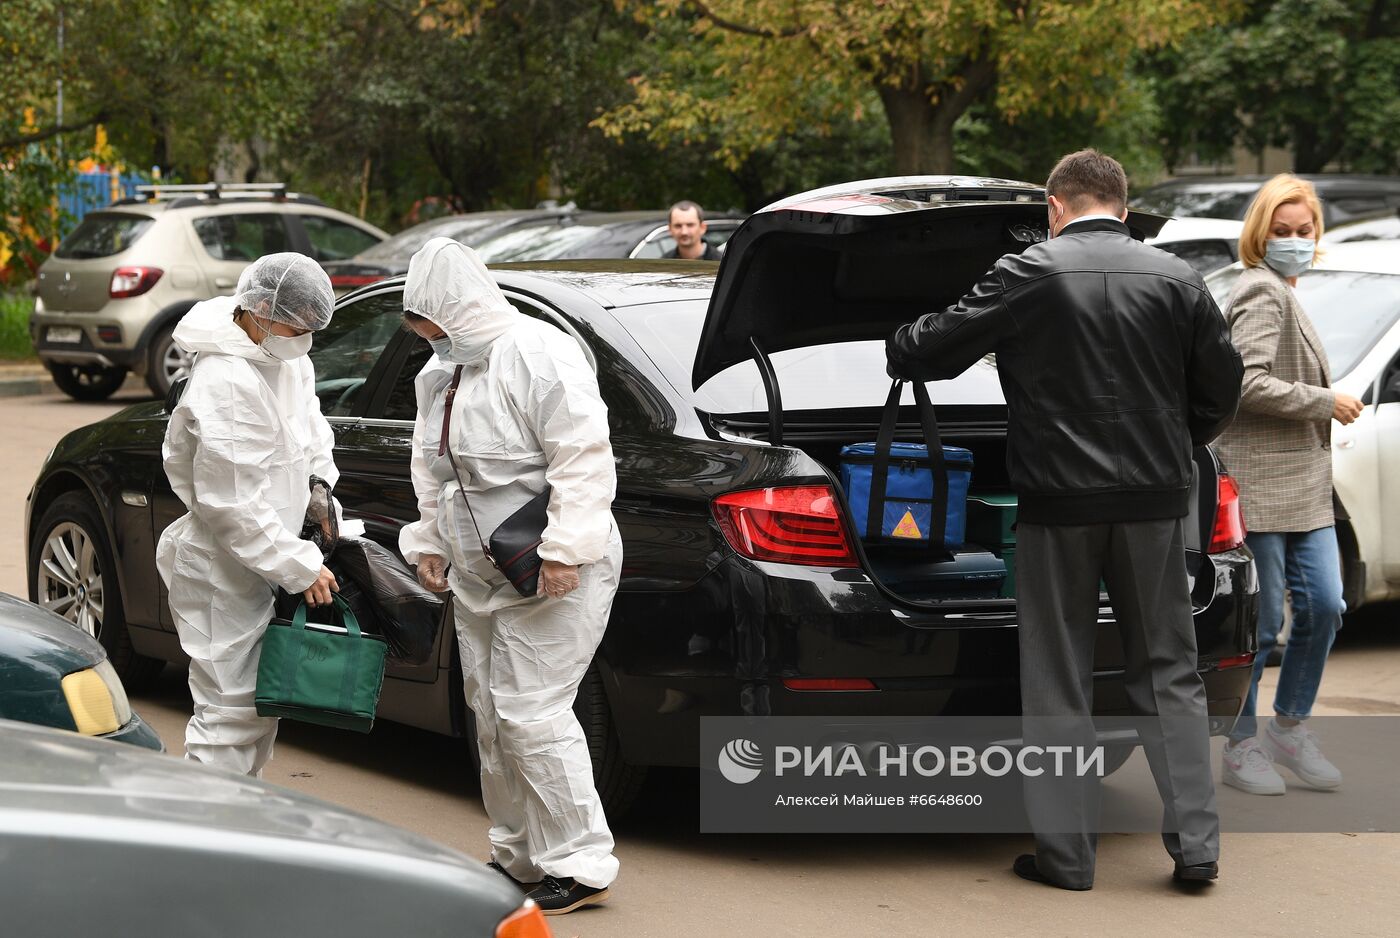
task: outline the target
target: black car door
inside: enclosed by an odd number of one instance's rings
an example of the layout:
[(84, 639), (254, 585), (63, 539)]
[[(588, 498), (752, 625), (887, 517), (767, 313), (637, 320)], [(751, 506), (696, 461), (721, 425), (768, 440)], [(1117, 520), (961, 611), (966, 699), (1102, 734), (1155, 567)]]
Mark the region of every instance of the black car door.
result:
[[(396, 290), (390, 299), (376, 293), (338, 309), (327, 328), (316, 334), (311, 355), (316, 371), (316, 389), (321, 408), (337, 437), (337, 463), (344, 481), (347, 466), (340, 453), (342, 443), (368, 405), (367, 389), (378, 386), (380, 373), (387, 369), (386, 352), (400, 336), (400, 293)], [(186, 513), (186, 508), (162, 479), (154, 488), (152, 507), (154, 534), (156, 541), (168, 525)], [(162, 628), (173, 630), (165, 587), (161, 582), (160, 614)]]

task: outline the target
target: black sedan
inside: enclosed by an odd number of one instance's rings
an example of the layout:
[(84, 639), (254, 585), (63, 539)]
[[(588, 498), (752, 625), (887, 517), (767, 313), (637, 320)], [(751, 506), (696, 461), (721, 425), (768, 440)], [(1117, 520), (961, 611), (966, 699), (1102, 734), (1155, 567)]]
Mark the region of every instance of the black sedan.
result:
[[(963, 293), (996, 257), (1046, 236), (1042, 191), (1020, 184), (942, 177), (818, 193), (755, 215), (736, 235), (720, 268), (683, 262), (583, 261), (509, 265), (496, 275), (513, 305), (575, 337), (596, 369), (610, 415), (619, 481), (615, 510), (626, 546), (621, 585), (606, 637), (576, 701), (606, 803), (620, 810), (649, 765), (697, 765), (701, 716), (749, 714), (858, 715), (1002, 715), (1019, 713), (1015, 586), (953, 575), (934, 558), (867, 551), (856, 536), (836, 474), (842, 445), (874, 439), (886, 393), (882, 338), (897, 324)], [(166, 485), (159, 459), (166, 414), (153, 402), (67, 435), (44, 466), (31, 495), (28, 523), (31, 591), (45, 600), (62, 587), (42, 574), (55, 532), (77, 524), (97, 542), (108, 603), (100, 626), (151, 659), (182, 658), (153, 558), (156, 536), (185, 510)], [(403, 280), (388, 280), (345, 297), (313, 351), (323, 409), (337, 433), (338, 496), (378, 541), (395, 546), (400, 525), (417, 517), (408, 456), (415, 411), (413, 381), (431, 350), (400, 326)], [(1249, 683), (1258, 592), (1232, 486), (1208, 450), (1200, 450), (1198, 497), (1188, 531), (1200, 659), (1215, 733), (1232, 724)], [(974, 452), (973, 496), (988, 504), (1006, 504), (1005, 406), (991, 361), (954, 380), (930, 385), (945, 441)], [(445, 632), (430, 664), (393, 669), (380, 705), (382, 717), (457, 735), (468, 727), (453, 642)], [(1117, 634), (1105, 596), (1096, 667), (1096, 708), (1103, 713), (1128, 713)], [(969, 549), (1014, 569), (1009, 523), (1002, 523)], [(918, 422), (911, 406), (901, 413), (899, 437), (918, 439)], [(1134, 218), (1140, 234), (1153, 233), (1162, 219)]]

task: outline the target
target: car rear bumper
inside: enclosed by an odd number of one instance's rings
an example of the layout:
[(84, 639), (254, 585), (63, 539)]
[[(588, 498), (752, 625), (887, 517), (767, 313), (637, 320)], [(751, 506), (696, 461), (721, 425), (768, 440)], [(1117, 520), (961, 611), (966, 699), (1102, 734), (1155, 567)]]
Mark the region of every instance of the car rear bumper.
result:
[[(694, 765), (699, 752), (698, 717), (754, 715), (849, 716), (1000, 716), (1020, 714), (1017, 621), (1013, 602), (924, 610), (897, 606), (860, 571), (754, 564), (730, 558), (694, 589), (662, 600), (654, 593), (637, 599), (636, 611), (647, 610), (645, 621), (634, 615), (631, 596), (619, 594), (609, 634), (599, 653), (625, 759), (638, 764)], [(1194, 591), (1199, 663), (1214, 735), (1228, 732), (1240, 710), (1252, 676), (1247, 656), (1254, 651), (1258, 585), (1247, 550), (1212, 556), (1213, 583), (1199, 578)], [(1094, 713), (1101, 715), (1132, 714), (1123, 678), (1122, 653), (1111, 609), (1101, 609), (1094, 679)], [(865, 679), (874, 690), (795, 690), (792, 681), (813, 678)]]
[[(36, 310), (30, 317), (30, 336), (37, 356), (46, 363), (135, 368), (143, 363), (144, 350), (139, 347), (144, 330), (159, 310), (147, 296), (112, 301), (99, 310), (91, 312), (71, 312), (48, 309)], [(77, 341), (53, 341), (63, 330), (76, 330)], [(114, 340), (105, 337), (99, 330), (116, 330), (118, 337)]]

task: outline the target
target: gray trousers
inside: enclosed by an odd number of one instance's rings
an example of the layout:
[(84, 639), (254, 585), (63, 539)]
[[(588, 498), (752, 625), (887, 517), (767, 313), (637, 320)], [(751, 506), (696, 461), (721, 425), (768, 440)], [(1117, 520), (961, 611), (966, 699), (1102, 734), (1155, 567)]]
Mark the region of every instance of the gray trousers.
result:
[[(1219, 826), (1211, 767), (1205, 688), (1196, 670), (1197, 650), (1189, 593), (1181, 519), (1153, 521), (1079, 526), (1018, 525), (1017, 581), (1021, 691), (1027, 745), (1094, 745), (1092, 673), (1098, 623), (1100, 577), (1107, 586), (1124, 652), (1127, 694), (1135, 716), (1161, 716), (1161, 721), (1143, 721), (1139, 734), (1164, 806), (1163, 841), (1174, 862), (1189, 866), (1218, 859)], [(1083, 887), (1093, 884), (1100, 789), (1099, 778), (1055, 777), (1048, 773), (1025, 781), (1026, 807), (1036, 834), (1037, 868), (1062, 886)]]

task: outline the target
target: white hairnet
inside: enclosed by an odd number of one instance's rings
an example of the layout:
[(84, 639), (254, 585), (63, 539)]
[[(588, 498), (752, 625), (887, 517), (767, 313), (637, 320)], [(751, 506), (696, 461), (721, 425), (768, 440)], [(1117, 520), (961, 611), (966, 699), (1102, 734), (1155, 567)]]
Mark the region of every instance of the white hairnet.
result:
[(234, 298), (238, 307), (270, 320), (313, 331), (324, 329), (331, 320), (334, 302), (334, 294), (328, 275), (312, 258), (295, 252), (284, 252), (264, 256), (251, 263), (240, 276)]

